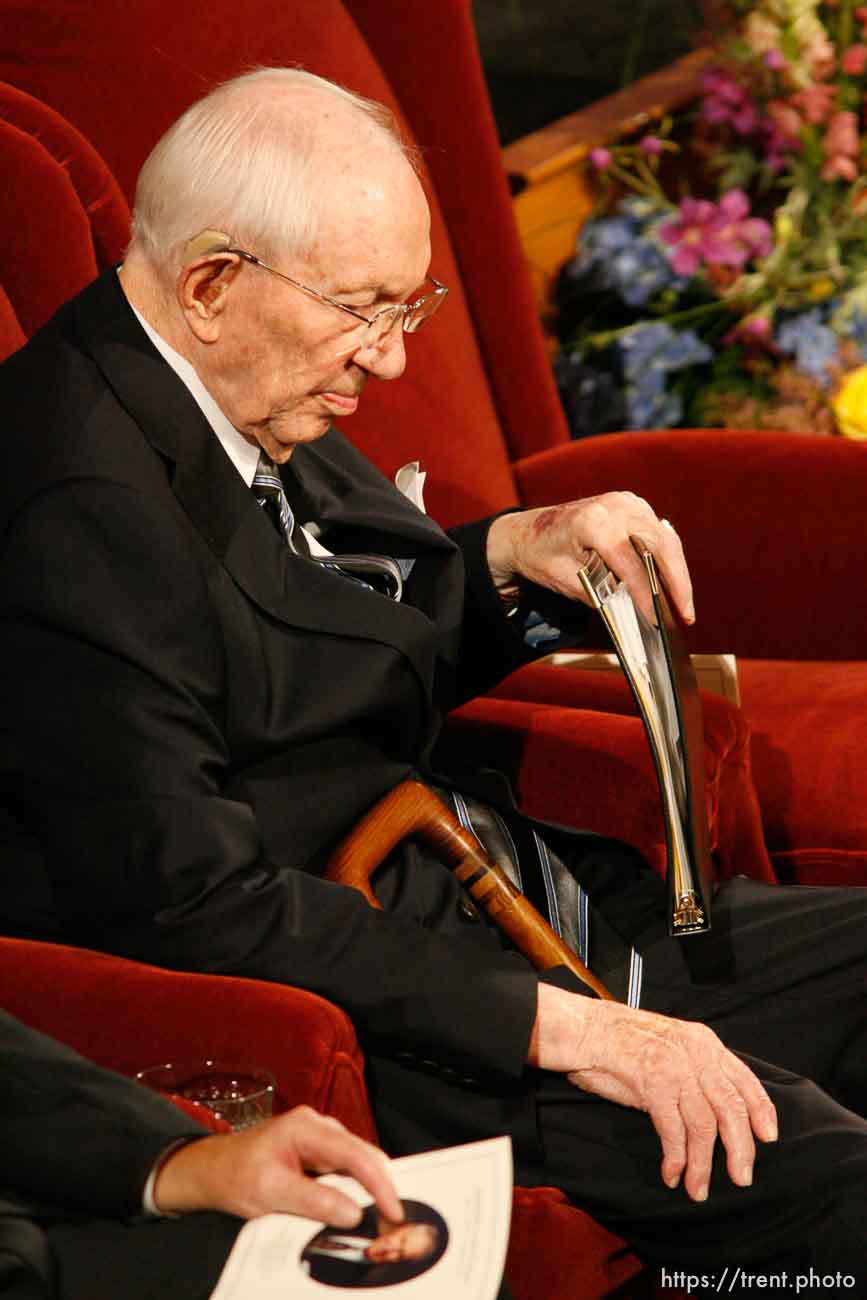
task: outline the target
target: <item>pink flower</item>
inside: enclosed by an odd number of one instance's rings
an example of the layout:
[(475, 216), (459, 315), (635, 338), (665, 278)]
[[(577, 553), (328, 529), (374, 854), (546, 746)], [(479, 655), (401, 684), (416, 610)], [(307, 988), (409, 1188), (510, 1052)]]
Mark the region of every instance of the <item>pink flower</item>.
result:
[(858, 174), (857, 164), (850, 158), (844, 155), (840, 154), (830, 157), (824, 164), (820, 173), (821, 178), (825, 180), (841, 179), (851, 183), (855, 180)]
[(762, 219), (749, 217), (750, 207), (749, 199), (742, 190), (736, 189), (727, 193), (718, 204), (714, 233), (715, 239), (714, 256), (708, 259), (724, 265), (740, 268), (753, 257), (765, 256), (772, 250), (772, 228)]
[(779, 71), (786, 66), (786, 60), (783, 54), (779, 48), (775, 47), (766, 52), (764, 56), (764, 63), (767, 68), (773, 71)]
[(767, 316), (759, 315), (755, 315), (745, 318), (741, 323), (741, 332), (747, 337), (755, 341), (767, 341), (771, 336), (771, 323)]
[(824, 180), (842, 179), (848, 182), (854, 181), (858, 173), (857, 160), (860, 147), (857, 116), (851, 111), (842, 111), (835, 114), (830, 121), (822, 143), (826, 158), (820, 174)]
[(642, 151), (651, 156), (658, 156), (662, 154), (663, 150), (663, 143), (657, 136), (649, 135), (642, 138), (639, 143), (639, 147)]
[(680, 275), (695, 275), (702, 263), (739, 269), (754, 256), (766, 256), (772, 246), (771, 228), (766, 221), (749, 217), (750, 202), (742, 190), (732, 190), (716, 205), (705, 200), (685, 199), (680, 204), (679, 219), (664, 224), (659, 230), (660, 238), (674, 250), (668, 254), (674, 270)]
[(791, 103), (784, 100), (770, 100), (766, 106), (767, 114), (779, 134), (783, 136), (788, 144), (793, 145), (799, 141), (801, 130), (804, 124), (802, 117), (797, 110)]
[(766, 103), (766, 116), (760, 127), (761, 141), (766, 163), (774, 173), (780, 171), (785, 164), (787, 153), (800, 152), (802, 145), (801, 134), (805, 124), (802, 115), (790, 99), (774, 99)]
[(710, 201), (685, 198), (679, 205), (679, 219), (666, 223), (659, 228), (659, 237), (674, 250), (668, 254), (673, 268), (679, 275), (692, 276), (697, 272), (703, 260), (707, 260), (707, 254), (712, 238), (712, 224), (716, 209)]
[(745, 347), (754, 349), (766, 347), (771, 343), (772, 335), (771, 322), (767, 316), (759, 314), (754, 314), (741, 319), (723, 338), (723, 343), (727, 345), (738, 343)]
[(609, 167), (612, 161), (612, 154), (610, 150), (602, 147), (597, 147), (590, 151), (589, 157), (592, 165), (597, 171), (604, 171)]
[(756, 108), (745, 92), (731, 76), (722, 69), (718, 67), (707, 69), (703, 75), (702, 84), (704, 95), (702, 106), (702, 116), (708, 121), (715, 124), (730, 123), (739, 134), (748, 135), (755, 129), (758, 119)]
[(853, 157), (858, 157), (859, 148), (858, 121), (855, 113), (848, 111), (841, 111), (834, 114), (829, 123), (823, 141), (823, 147), (826, 155), (844, 154)]
[(802, 90), (797, 92), (790, 97), (789, 103), (802, 113), (806, 121), (812, 125), (818, 125), (824, 122), (832, 109), (836, 95), (836, 87), (826, 83), (815, 83)]
[(843, 55), (840, 64), (842, 72), (850, 76), (861, 77), (867, 66), (867, 45), (856, 44), (849, 47)]

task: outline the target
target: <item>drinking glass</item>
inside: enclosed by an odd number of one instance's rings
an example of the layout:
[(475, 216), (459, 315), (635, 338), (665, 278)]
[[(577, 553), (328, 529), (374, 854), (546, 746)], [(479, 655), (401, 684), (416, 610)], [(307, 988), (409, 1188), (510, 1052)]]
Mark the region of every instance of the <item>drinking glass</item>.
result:
[(276, 1084), (274, 1077), (269, 1071), (257, 1066), (243, 1065), (218, 1058), (186, 1062), (160, 1064), (140, 1070), (134, 1078), (142, 1084), (169, 1097), (178, 1096), (202, 1105), (227, 1122), (234, 1131), (243, 1130), (272, 1115)]

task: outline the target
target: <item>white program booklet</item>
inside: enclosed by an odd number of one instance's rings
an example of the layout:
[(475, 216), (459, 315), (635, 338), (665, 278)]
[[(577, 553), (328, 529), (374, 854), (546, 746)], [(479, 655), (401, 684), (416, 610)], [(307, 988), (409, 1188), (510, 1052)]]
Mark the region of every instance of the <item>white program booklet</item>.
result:
[(210, 1300), (302, 1300), (306, 1297), (338, 1296), (360, 1288), (366, 1297), (389, 1297), (398, 1300), (495, 1300), (503, 1274), (510, 1224), (513, 1176), (510, 1138), (498, 1138), (392, 1160), (391, 1171), (407, 1217), (395, 1239), (392, 1226), (381, 1221), (366, 1190), (351, 1178), (330, 1174), (323, 1180), (354, 1198), (363, 1209), (362, 1224), (351, 1230), (332, 1229), (310, 1219), (289, 1215), (270, 1215), (248, 1222), (240, 1233)]

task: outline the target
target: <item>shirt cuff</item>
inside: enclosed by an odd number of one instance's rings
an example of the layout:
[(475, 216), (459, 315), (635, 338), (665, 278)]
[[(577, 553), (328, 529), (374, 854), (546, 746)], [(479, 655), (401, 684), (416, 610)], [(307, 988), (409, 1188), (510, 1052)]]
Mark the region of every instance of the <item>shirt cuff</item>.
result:
[(162, 1211), (156, 1204), (154, 1198), (154, 1189), (157, 1177), (163, 1165), (170, 1156), (181, 1147), (198, 1139), (186, 1136), (175, 1140), (162, 1150), (153, 1165), (146, 1181), (142, 1194), (142, 1208), (145, 1216), (155, 1218), (177, 1218), (181, 1216), (177, 1213)]

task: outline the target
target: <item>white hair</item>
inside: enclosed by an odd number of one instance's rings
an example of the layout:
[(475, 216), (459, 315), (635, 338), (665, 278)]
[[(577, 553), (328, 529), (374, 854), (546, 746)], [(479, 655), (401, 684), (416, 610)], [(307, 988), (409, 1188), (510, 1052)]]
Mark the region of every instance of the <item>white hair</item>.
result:
[(354, 108), (380, 137), (415, 164), (412, 148), (403, 143), (395, 117), (386, 106), (356, 95), (337, 84), (298, 68), (260, 68), (220, 85), (186, 111), (163, 136), (144, 163), (138, 179), (133, 216), (132, 247), (141, 249), (156, 264), (181, 265), (185, 243), (207, 229), (224, 232), (266, 258), (285, 257), (313, 242), (326, 193), (318, 175), (316, 114), (299, 110), (299, 98), (288, 99), (286, 92), (305, 90), (328, 94)]

